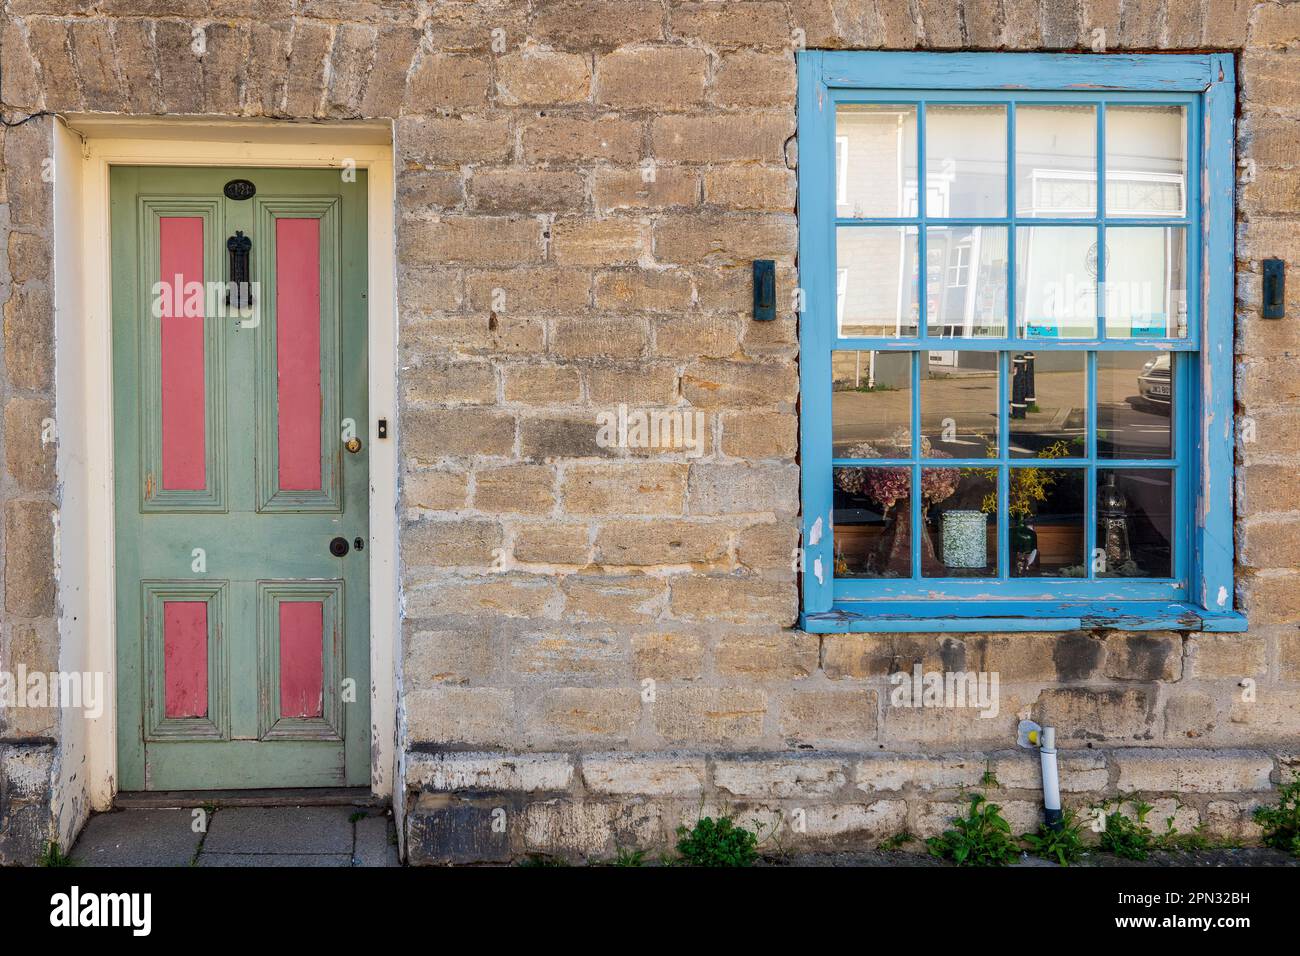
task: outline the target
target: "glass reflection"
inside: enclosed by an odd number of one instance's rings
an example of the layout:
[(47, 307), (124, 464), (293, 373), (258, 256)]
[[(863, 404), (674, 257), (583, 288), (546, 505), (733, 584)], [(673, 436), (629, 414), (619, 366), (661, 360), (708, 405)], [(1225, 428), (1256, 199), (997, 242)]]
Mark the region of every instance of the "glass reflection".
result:
[(1091, 227), (1032, 226), (1017, 228), (1016, 241), (1017, 278), (1016, 287), (1018, 323), (1021, 335), (1028, 339), (1090, 338), (1096, 335), (1097, 295), (1097, 230)]
[(998, 353), (961, 350), (944, 351), (919, 352), (921, 367), (921, 418), (922, 452), (923, 457), (983, 458), (998, 455)]
[(837, 215), (842, 218), (882, 218), (916, 216), (917, 164), (916, 107), (911, 105), (867, 104), (842, 104), (836, 110), (836, 197)]
[(927, 231), (927, 321), (930, 335), (940, 337), (1005, 337), (1007, 324), (1008, 240), (1006, 227), (977, 227), (930, 227)]
[(917, 291), (919, 283), (917, 229), (913, 227), (840, 227), (837, 231), (837, 325), (840, 337), (902, 337), (917, 335), (919, 310)]
[(1108, 217), (1186, 216), (1186, 112), (1183, 106), (1125, 106), (1109, 104), (1105, 111), (1106, 153), (1106, 213)]
[(1107, 253), (1105, 291), (1106, 336), (1114, 338), (1186, 337), (1188, 328), (1186, 274), (1186, 227), (1113, 227), (1106, 230)]
[(837, 458), (863, 458), (870, 457), (911, 458), (911, 440), (912, 352), (850, 351), (832, 352), (832, 422), (833, 456)]
[(1005, 105), (927, 105), (925, 122), (926, 182), (926, 213), (931, 218), (990, 218), (1006, 216), (1007, 138), (1007, 113)]
[(1008, 369), (1009, 433), (1009, 452), (1011, 457), (1032, 458), (1055, 446), (1062, 446), (1066, 453), (1060, 457), (1086, 457), (1087, 399), (1086, 354), (1081, 352), (1047, 351), (1027, 351), (1011, 354)]
[(1096, 145), (1097, 140), (1096, 107), (1091, 105), (1065, 104), (1036, 106), (1018, 105), (1015, 110), (1016, 170), (1016, 202), (1018, 215), (1029, 217), (1066, 217), (1095, 215), (1097, 194)]
[(1127, 352), (1102, 352), (1097, 355), (1097, 456), (1108, 459), (1158, 459), (1171, 457), (1172, 452), (1172, 404), (1174, 393), (1171, 353)]

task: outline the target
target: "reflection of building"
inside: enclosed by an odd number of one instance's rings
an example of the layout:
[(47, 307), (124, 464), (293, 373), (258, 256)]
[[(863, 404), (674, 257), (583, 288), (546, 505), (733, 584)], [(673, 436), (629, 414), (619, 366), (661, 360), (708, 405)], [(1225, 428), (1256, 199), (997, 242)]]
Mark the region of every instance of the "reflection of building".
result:
[[(1186, 335), (1186, 227), (1126, 226), (1112, 220), (1183, 216), (1187, 209), (1184, 108), (1111, 105), (1106, 110), (1105, 213), (1108, 222), (1103, 256), (1096, 227), (1067, 222), (1016, 228), (1017, 313), (1026, 338), (1092, 337), (1098, 312), (1098, 279), (1105, 277), (1104, 311), (1110, 338)], [(1015, 213), (1018, 221), (1089, 218), (1097, 214), (1097, 112), (1092, 105), (1021, 106), (1016, 110)], [(916, 217), (920, 212), (915, 108), (909, 105), (859, 104), (839, 107), (836, 142), (836, 207), (840, 218), (877, 219)], [(1006, 112), (1001, 105), (930, 106), (926, 116), (925, 218), (1003, 218), (1008, 210)], [(925, 234), (925, 309), (932, 336), (1001, 337), (1006, 329), (1010, 237), (1004, 225), (935, 225), (932, 221)], [(896, 337), (914, 335), (920, 311), (918, 229), (908, 226), (843, 226), (838, 233), (838, 326), (842, 335)]]

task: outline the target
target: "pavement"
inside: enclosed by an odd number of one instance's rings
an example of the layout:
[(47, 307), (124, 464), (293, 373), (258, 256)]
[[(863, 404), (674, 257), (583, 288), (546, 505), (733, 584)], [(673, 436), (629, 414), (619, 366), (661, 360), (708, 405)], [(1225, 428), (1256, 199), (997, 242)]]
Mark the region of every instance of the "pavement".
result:
[(186, 866), (213, 867), (377, 867), (400, 866), (391, 816), (387, 809), (350, 806), (219, 807), (158, 809), (126, 809), (94, 815), (87, 823), (71, 853), (73, 865), (93, 867), (175, 867)]

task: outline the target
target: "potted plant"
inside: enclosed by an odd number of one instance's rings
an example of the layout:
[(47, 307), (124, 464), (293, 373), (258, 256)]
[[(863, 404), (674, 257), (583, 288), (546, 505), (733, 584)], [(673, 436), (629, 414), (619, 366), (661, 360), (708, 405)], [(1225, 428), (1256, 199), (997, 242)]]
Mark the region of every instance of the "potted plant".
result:
[[(887, 577), (911, 577), (911, 475), (908, 466), (861, 466), (837, 468), (835, 474), (836, 485), (847, 494), (866, 498), (878, 506), (886, 524), (878, 544), (868, 559), (868, 570), (875, 575)], [(960, 478), (959, 469), (923, 466), (921, 470), (921, 496), (923, 508), (943, 502), (956, 491)], [(920, 543), (923, 574), (938, 574), (942, 566), (935, 554), (929, 535), (922, 534)], [(847, 448), (845, 457), (865, 459), (882, 457), (876, 448), (867, 441)], [(922, 438), (922, 456), (930, 458), (946, 458), (952, 456), (933, 449), (929, 439)]]

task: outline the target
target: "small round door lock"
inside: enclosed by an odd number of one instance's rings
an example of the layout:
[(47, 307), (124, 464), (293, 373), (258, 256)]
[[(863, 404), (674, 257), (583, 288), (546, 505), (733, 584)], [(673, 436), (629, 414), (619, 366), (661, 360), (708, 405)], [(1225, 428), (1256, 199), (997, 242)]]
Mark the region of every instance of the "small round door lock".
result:
[(349, 552), (349, 544), (346, 538), (340, 536), (332, 539), (329, 546), (331, 554), (337, 557), (343, 557)]
[(344, 446), (349, 453), (356, 454), (362, 449), (362, 442), (360, 438), (354, 437), (345, 442)]

